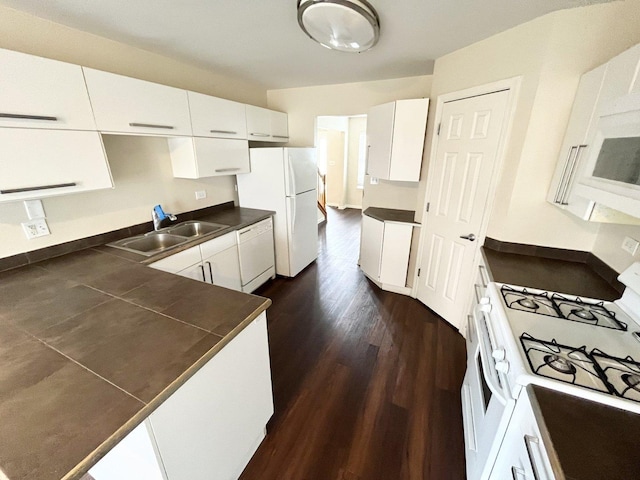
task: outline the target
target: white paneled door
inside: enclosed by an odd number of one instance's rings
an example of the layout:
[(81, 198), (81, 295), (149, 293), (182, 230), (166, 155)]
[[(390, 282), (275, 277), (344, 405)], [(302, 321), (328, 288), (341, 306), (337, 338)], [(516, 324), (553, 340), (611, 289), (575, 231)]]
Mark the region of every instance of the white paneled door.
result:
[(466, 310), (471, 287), (474, 257), (480, 246), (481, 230), (501, 138), (505, 131), (504, 120), (510, 91), (506, 90), (449, 102), (443, 104), (440, 133), (437, 139), (436, 156), (429, 172), (431, 185), (428, 192), (429, 210), (423, 221), (424, 232), (418, 291), (418, 299), (459, 329)]

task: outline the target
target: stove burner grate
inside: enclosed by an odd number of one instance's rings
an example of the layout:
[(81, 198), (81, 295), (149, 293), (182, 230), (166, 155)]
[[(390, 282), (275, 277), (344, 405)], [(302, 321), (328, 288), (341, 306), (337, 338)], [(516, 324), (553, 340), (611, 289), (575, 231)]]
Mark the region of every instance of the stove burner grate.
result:
[(629, 357), (625, 358), (621, 358), (609, 355), (597, 349), (591, 350), (594, 359), (601, 369), (605, 378), (612, 389), (614, 394), (620, 397), (640, 402), (640, 363)]

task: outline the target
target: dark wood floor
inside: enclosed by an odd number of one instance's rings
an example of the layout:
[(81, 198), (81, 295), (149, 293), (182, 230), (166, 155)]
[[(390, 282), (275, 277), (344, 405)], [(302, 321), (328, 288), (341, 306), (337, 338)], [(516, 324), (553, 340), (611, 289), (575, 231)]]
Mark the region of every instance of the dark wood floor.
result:
[(419, 302), (409, 297), (383, 291), (367, 280), (357, 266), (360, 229), (360, 210), (329, 210), (328, 223), (319, 229), (320, 247), (318, 260), (294, 279), (277, 278), (255, 293), (272, 298), (273, 304), (267, 312), (275, 403), (275, 413), (268, 426), (268, 434), (242, 476), (242, 480), (327, 480), (464, 479), (464, 461), (460, 390), (466, 362), (464, 339), (436, 315)]

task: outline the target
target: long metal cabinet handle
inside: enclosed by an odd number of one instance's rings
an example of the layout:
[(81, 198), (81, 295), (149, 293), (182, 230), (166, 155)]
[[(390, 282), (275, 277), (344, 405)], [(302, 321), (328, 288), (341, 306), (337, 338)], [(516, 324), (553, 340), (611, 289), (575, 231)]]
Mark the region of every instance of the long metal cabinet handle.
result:
[(238, 167), (234, 167), (236, 168), (227, 168), (215, 169), (215, 172), (219, 172), (218, 173), (222, 172), (226, 172), (237, 171), (242, 170)]
[(270, 134), (255, 132), (257, 133), (251, 132), (250, 135), (258, 137), (269, 137), (271, 136)]
[(34, 191), (60, 188), (76, 186), (78, 184), (75, 182), (68, 182), (70, 183), (55, 184), (21, 188), (9, 189), (0, 190), (0, 194), (7, 194), (27, 192)]
[(576, 155), (574, 156), (574, 160), (571, 165), (571, 168), (568, 173), (564, 195), (561, 200), (562, 205), (568, 205), (569, 195), (570, 191), (569, 187), (573, 181), (580, 162), (581, 153), (583, 149), (587, 147), (587, 145), (577, 145)]
[(567, 158), (565, 162), (563, 170), (556, 192), (554, 203), (561, 204), (567, 184), (566, 179), (569, 166), (573, 157), (573, 153), (577, 151), (577, 146), (571, 146), (568, 153)]
[(532, 448), (533, 448), (532, 443), (539, 444), (539, 440), (535, 437), (530, 435), (524, 435), (524, 440), (527, 453), (532, 469), (534, 476), (534, 480), (541, 480), (540, 473), (539, 475), (538, 467), (533, 457)]
[(279, 138), (288, 139), (289, 137), (290, 136), (278, 135), (272, 135), (273, 138)]
[(475, 334), (474, 330), (473, 332), (474, 320), (472, 315), (467, 315), (467, 323), (468, 321), (467, 330), (467, 337), (473, 344), (473, 339), (475, 335)]
[(235, 131), (221, 130), (217, 130), (213, 129), (215, 130), (210, 130), (210, 133), (230, 134), (236, 134), (239, 132)]
[(174, 126), (163, 125), (142, 123), (133, 122), (128, 124), (130, 125), (128, 126), (135, 127), (153, 128), (160, 129), (166, 129), (171, 130), (175, 128)]
[(200, 270), (201, 268), (202, 280), (204, 282), (206, 282), (205, 272), (204, 267), (203, 265), (199, 265)]
[(20, 119), (29, 120), (34, 120), (51, 121), (55, 122), (58, 121), (58, 118), (54, 116), (27, 115), (23, 114), (0, 113), (0, 118)]
[(210, 274), (211, 283), (213, 284), (214, 283), (214, 279), (213, 275), (211, 262), (207, 262), (209, 261), (205, 262), (208, 266), (208, 267)]

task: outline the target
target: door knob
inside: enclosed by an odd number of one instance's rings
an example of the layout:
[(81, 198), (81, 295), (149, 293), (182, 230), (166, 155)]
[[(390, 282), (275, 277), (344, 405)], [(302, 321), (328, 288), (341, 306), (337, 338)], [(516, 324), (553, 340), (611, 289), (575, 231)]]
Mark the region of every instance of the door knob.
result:
[(474, 234), (473, 233), (469, 233), (471, 234), (465, 235), (460, 236), (460, 238), (468, 240), (474, 242), (476, 238)]

